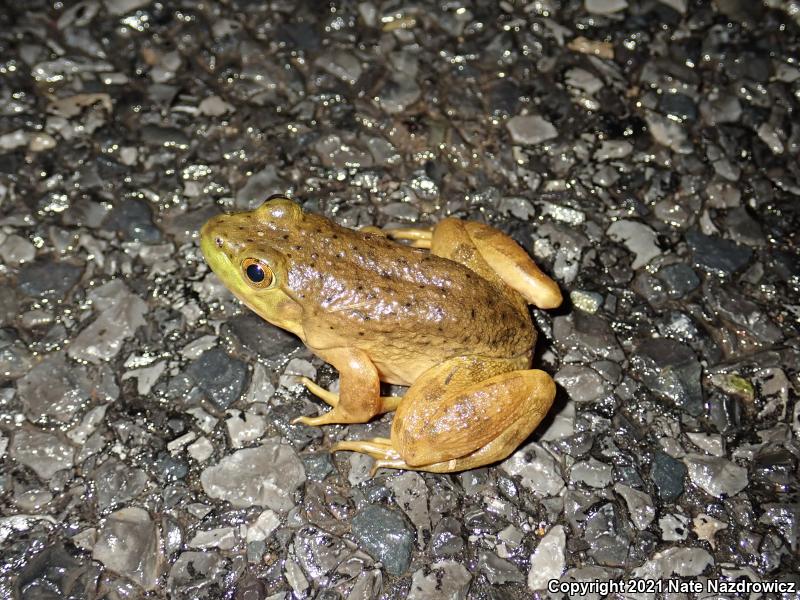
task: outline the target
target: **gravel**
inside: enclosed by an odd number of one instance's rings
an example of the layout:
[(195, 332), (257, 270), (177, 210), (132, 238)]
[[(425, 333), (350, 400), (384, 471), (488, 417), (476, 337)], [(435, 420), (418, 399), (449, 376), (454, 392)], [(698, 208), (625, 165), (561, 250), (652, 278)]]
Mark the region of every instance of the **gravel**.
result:
[[(17, 598), (348, 598), (550, 598), (546, 583), (630, 580), (636, 577), (797, 581), (800, 442), (800, 306), (800, 222), (798, 17), (795, 2), (586, 0), (537, 2), (334, 3), (323, 11), (307, 3), (189, 3), (113, 0), (47, 4), (36, 0), (0, 13), (0, 525), (0, 597)], [(371, 476), (371, 457), (328, 450), (338, 440), (389, 436), (391, 414), (367, 424), (310, 428), (292, 421), (327, 409), (297, 382), (304, 375), (335, 392), (338, 375), (292, 335), (267, 324), (236, 301), (201, 260), (196, 231), (213, 214), (256, 207), (272, 193), (290, 194), (306, 207), (348, 226), (427, 226), (449, 216), (488, 222), (514, 237), (560, 285), (566, 301), (557, 311), (531, 311), (539, 334), (533, 365), (554, 375), (558, 390), (554, 409), (539, 429), (501, 464), (451, 475), (383, 470)]]

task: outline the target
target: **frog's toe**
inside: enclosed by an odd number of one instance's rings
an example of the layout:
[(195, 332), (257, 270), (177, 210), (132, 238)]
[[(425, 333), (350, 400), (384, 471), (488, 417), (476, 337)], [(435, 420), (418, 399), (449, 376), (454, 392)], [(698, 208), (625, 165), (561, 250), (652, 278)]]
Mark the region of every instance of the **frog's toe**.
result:
[(316, 396), (332, 407), (336, 407), (339, 401), (339, 395), (323, 388), (307, 377), (301, 377), (300, 380), (303, 385), (307, 388), (309, 392)]
[(309, 426), (319, 426), (331, 424), (339, 424), (347, 422), (342, 420), (336, 415), (334, 409), (324, 414), (316, 417), (302, 416), (296, 418), (290, 423), (295, 424), (301, 424)]
[(395, 228), (386, 230), (386, 235), (392, 239), (397, 240), (405, 240), (410, 241), (410, 245), (413, 247), (429, 249), (433, 238), (433, 228), (426, 229), (420, 228)]

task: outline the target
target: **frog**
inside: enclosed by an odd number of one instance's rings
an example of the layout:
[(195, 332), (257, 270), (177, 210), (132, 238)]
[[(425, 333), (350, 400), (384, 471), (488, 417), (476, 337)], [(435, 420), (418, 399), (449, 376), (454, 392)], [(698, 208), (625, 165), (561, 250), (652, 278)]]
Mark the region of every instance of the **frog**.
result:
[[(338, 392), (333, 392), (304, 377), (301, 384), (331, 408), (319, 415), (299, 417), (293, 422), (310, 426), (363, 423), (393, 411), (390, 436), (341, 440), (331, 445), (330, 452), (353, 451), (373, 457), (373, 471), (383, 468), (445, 473), (464, 471), (504, 460), (531, 435), (551, 408), (557, 388), (547, 372), (530, 367), (537, 336), (528, 305), (550, 310), (559, 306), (563, 299), (557, 283), (542, 271), (520, 245), (497, 228), (482, 222), (446, 217), (430, 227), (348, 228), (282, 195), (269, 198), (252, 211), (217, 214), (203, 225), (199, 234), (201, 252), (213, 272), (242, 303), (266, 321), (299, 337), (311, 351), (339, 372)], [(402, 396), (381, 396), (381, 383), (408, 387)]]

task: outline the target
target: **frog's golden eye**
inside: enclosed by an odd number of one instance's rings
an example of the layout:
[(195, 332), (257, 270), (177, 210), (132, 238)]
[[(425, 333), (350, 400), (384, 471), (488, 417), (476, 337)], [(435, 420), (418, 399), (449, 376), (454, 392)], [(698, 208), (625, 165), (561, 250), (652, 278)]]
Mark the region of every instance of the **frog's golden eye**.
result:
[(260, 289), (269, 287), (273, 283), (274, 277), (272, 270), (263, 262), (257, 259), (247, 258), (242, 261), (242, 268), (246, 281), (252, 286)]

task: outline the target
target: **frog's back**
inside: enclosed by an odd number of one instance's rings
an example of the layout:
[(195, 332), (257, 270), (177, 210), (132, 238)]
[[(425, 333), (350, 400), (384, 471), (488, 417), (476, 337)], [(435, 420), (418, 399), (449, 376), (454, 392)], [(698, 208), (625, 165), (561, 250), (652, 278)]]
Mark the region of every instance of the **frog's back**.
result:
[(318, 215), (305, 213), (300, 224), (278, 237), (289, 266), (287, 288), (304, 309), (304, 327), (309, 345), (318, 350), (339, 345), (350, 345), (366, 349), (377, 362), (401, 360), (410, 356), (430, 358), (433, 363), (444, 357), (471, 355), (514, 357), (529, 355), (536, 337), (527, 310), (522, 310), (513, 290), (499, 288), (461, 264), (389, 240), (381, 235), (361, 232), (342, 227)]

